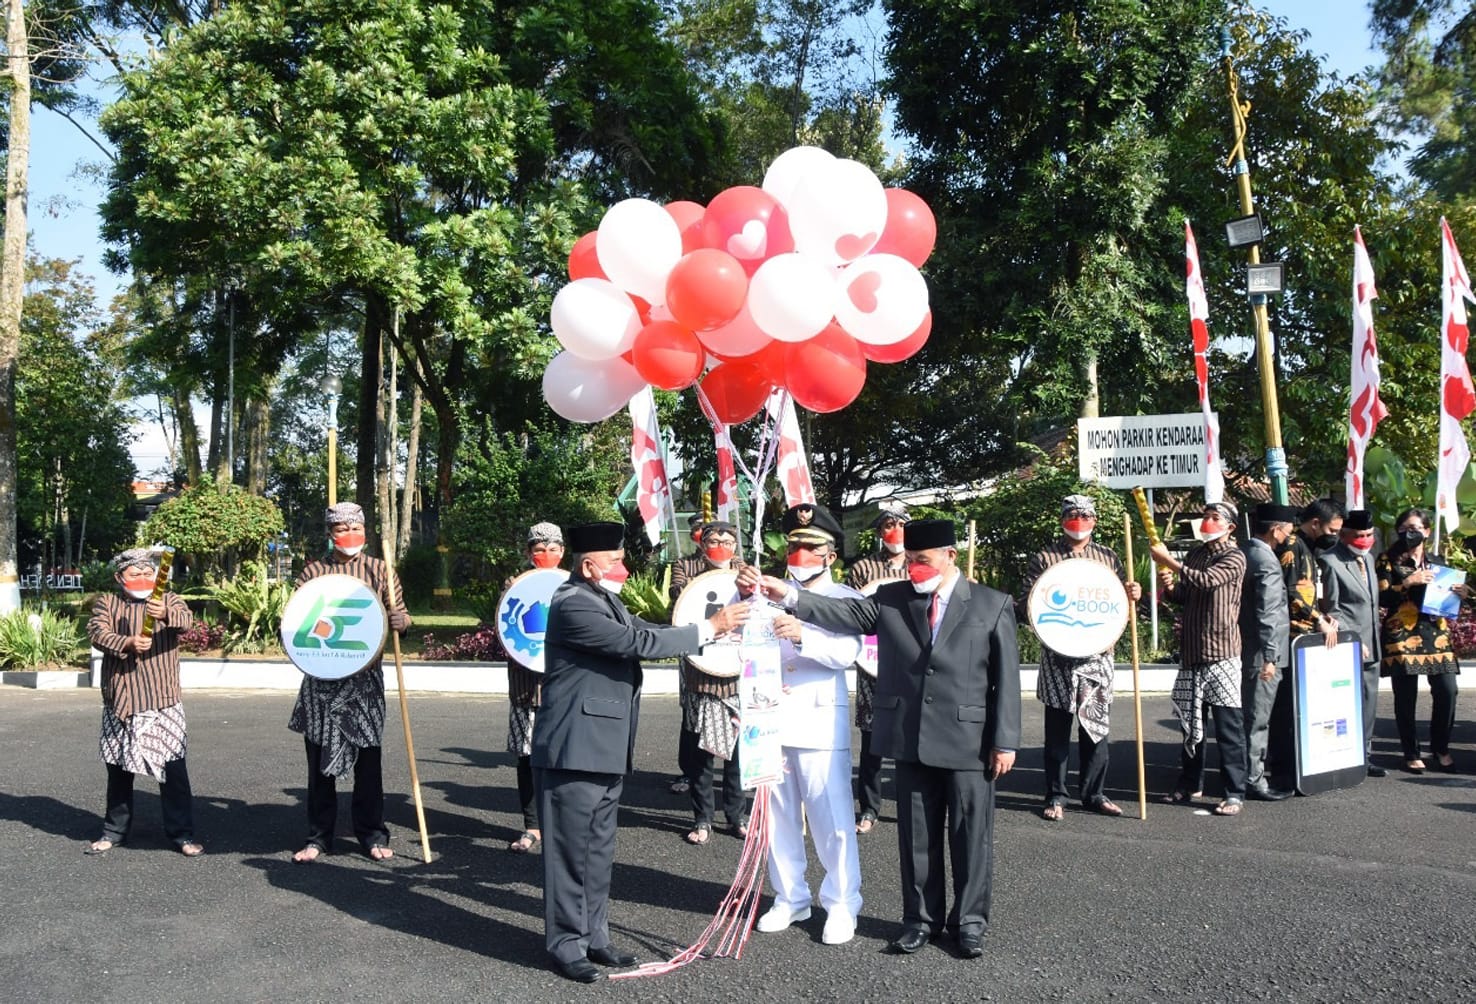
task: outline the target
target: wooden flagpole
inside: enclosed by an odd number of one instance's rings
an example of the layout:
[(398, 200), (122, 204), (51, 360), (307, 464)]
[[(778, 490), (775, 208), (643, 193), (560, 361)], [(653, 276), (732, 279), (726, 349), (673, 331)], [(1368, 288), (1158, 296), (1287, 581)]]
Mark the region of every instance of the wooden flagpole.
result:
[[(403, 671), (400, 632), (392, 628), (393, 648), (402, 723), (405, 738), (413, 796), (420, 836), (424, 863), (430, 863), (432, 859), (413, 743)], [(382, 536), (381, 544), (384, 557), (388, 587), (392, 603), (399, 597), (394, 568), (394, 556), (388, 538)]]
[[(1131, 635), (1137, 766), (1140, 820), (1146, 820), (1147, 799), (1146, 795), (1145, 760), (1142, 719), (1140, 680), (1140, 662), (1139, 641), (1136, 620), (1136, 604), (1132, 604), (1130, 615), (1129, 628)], [(1131, 515), (1124, 511), (1124, 536), (1126, 551), (1126, 566), (1130, 584), (1135, 581), (1135, 570), (1133, 552)]]
[(976, 524), (975, 520), (971, 519), (968, 523), (968, 536), (969, 550), (967, 562), (966, 578), (970, 581), (975, 581)]

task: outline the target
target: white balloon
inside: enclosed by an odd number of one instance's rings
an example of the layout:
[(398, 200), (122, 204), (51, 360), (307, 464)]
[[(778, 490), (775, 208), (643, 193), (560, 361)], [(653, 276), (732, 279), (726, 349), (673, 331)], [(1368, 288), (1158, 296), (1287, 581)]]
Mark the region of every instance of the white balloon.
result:
[(803, 341), (816, 335), (828, 325), (836, 312), (836, 285), (832, 272), (826, 265), (806, 255), (791, 252), (774, 256), (761, 265), (750, 279), (747, 309), (758, 329), (776, 340), (791, 342)]
[(839, 276), (835, 310), (836, 319), (843, 329), (859, 341), (875, 345), (887, 345), (901, 341), (916, 331), (929, 310), (929, 295), (927, 285), (917, 268), (901, 257), (888, 254), (866, 256), (842, 270)]
[(781, 153), (768, 167), (761, 187), (787, 208), (789, 200), (802, 179), (808, 174), (822, 170), (835, 162), (836, 158), (826, 150), (812, 146), (798, 146)]
[(630, 349), (642, 325), (635, 305), (626, 293), (609, 281), (591, 277), (575, 280), (566, 285), (555, 295), (551, 308), (551, 326), (560, 343), (571, 352), (590, 360), (601, 360), (616, 357)]
[(854, 160), (838, 159), (822, 168), (811, 171), (802, 177), (785, 205), (796, 250), (833, 265), (854, 261), (874, 246), (885, 228), (888, 211), (885, 189), (869, 168)]
[(618, 358), (597, 361), (586, 359), (566, 351), (554, 357), (546, 367), (542, 382), (543, 395), (550, 408), (565, 419), (580, 423), (592, 423), (609, 418), (625, 407), (633, 396), (647, 385), (633, 366)]
[(606, 210), (597, 231), (596, 253), (599, 264), (611, 281), (627, 292), (639, 296), (652, 305), (664, 302), (667, 276), (682, 254), (681, 232), (673, 218), (657, 203), (644, 199), (626, 199)]

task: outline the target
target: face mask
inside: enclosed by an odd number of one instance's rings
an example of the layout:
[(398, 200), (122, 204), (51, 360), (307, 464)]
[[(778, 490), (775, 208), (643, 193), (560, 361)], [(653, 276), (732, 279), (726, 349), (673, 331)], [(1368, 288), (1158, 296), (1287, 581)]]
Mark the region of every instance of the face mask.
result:
[(1399, 532), (1398, 539), (1403, 551), (1412, 551), (1422, 546), (1426, 538), (1422, 531), (1416, 530), (1405, 530)]
[(806, 583), (814, 579), (826, 568), (824, 556), (815, 553), (806, 549), (801, 548), (790, 553), (787, 566), (788, 573), (797, 581)]
[(362, 552), (364, 545), (361, 543), (354, 546), (345, 546), (335, 541), (335, 549), (340, 553), (346, 557), (353, 557)]
[(1330, 533), (1325, 533), (1311, 541), (1313, 548), (1318, 551), (1326, 551), (1332, 549), (1338, 543), (1338, 538), (1336, 534)]
[(1347, 541), (1348, 547), (1357, 552), (1364, 553), (1368, 552), (1372, 547), (1374, 542), (1371, 536), (1366, 538), (1352, 538)]
[(621, 592), (630, 573), (621, 560), (614, 563), (602, 572), (598, 584), (613, 594), (618, 596)]
[(125, 588), (124, 591), (128, 596), (136, 600), (145, 600), (150, 598), (153, 593), (153, 587), (142, 589)]
[(732, 560), (736, 549), (730, 545), (723, 544), (708, 546), (704, 551), (707, 561), (717, 565), (722, 565)]
[(1085, 540), (1091, 535), (1093, 528), (1093, 521), (1086, 519), (1079, 518), (1063, 520), (1062, 527), (1064, 534), (1073, 541), (1080, 541)]
[(904, 527), (897, 526), (881, 532), (881, 539), (886, 550), (893, 554), (901, 553), (904, 549)]
[(1206, 543), (1218, 540), (1226, 535), (1229, 531), (1228, 527), (1216, 520), (1204, 519), (1200, 525), (1201, 538)]
[(531, 555), (531, 562), (534, 567), (538, 569), (552, 569), (558, 566), (561, 556), (560, 554), (548, 552), (536, 552)]
[(908, 573), (910, 579), (916, 592), (923, 594), (931, 594), (938, 589), (942, 581), (942, 571), (935, 567), (918, 563), (909, 566)]
[(363, 550), (366, 540), (365, 533), (361, 530), (330, 535), (336, 550), (348, 557), (353, 557)]

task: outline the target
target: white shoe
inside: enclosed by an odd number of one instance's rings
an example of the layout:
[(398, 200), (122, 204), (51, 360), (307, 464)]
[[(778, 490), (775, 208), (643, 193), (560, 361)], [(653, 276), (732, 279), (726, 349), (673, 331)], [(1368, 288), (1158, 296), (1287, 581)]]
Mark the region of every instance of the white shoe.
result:
[(775, 904), (757, 920), (756, 929), (762, 933), (772, 933), (784, 930), (795, 923), (804, 921), (810, 918), (811, 910), (809, 905), (798, 910), (792, 910), (786, 906)]
[(856, 920), (847, 912), (840, 909), (829, 911), (824, 925), (822, 935), (822, 943), (829, 945), (838, 945), (846, 943), (854, 937), (856, 926)]

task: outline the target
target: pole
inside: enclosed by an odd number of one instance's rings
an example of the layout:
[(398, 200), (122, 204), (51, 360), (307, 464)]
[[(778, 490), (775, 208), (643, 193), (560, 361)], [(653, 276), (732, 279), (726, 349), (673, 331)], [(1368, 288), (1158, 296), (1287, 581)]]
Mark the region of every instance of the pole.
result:
[(234, 362), (235, 320), (234, 297), (232, 287), (227, 284), (226, 291), (228, 302), (228, 399), (225, 424), (227, 457), (228, 481), (234, 483)]
[(327, 395), (327, 420), (328, 424), (327, 435), (327, 502), (330, 507), (336, 504), (337, 409), (339, 394), (335, 391), (329, 391)]
[[(427, 864), (432, 860), (414, 749), (403, 672), (400, 635), (397, 630), (392, 632), (394, 657), (402, 722), (405, 738), (413, 798), (421, 840), (423, 860)], [(381, 544), (385, 563), (386, 579), (392, 604), (400, 597), (394, 571), (394, 554), (389, 538), (382, 537)]]
[[(1160, 650), (1159, 633), (1159, 597), (1157, 588), (1152, 588), (1150, 582), (1150, 646), (1151, 652), (1155, 653)], [(1150, 513), (1156, 513), (1153, 491), (1150, 487), (1146, 493)]]
[[(1282, 441), (1277, 390), (1274, 351), (1270, 333), (1266, 294), (1258, 293), (1250, 296), (1255, 330), (1255, 341), (1264, 418), (1266, 464), (1273, 500), (1280, 505), (1288, 505), (1288, 468)], [(1228, 27), (1221, 27), (1221, 55), (1225, 64), (1235, 142), (1226, 160), (1226, 166), (1233, 166), (1242, 214), (1248, 216), (1255, 213), (1248, 165), (1244, 145), (1251, 102), (1242, 102), (1238, 94), (1238, 82), (1231, 57), (1231, 35)], [(1248, 251), (1248, 262), (1253, 265), (1260, 262), (1259, 244), (1252, 244)]]
[[(1144, 742), (1143, 737), (1140, 680), (1140, 657), (1135, 605), (1130, 613), (1129, 628), (1131, 635), (1135, 729), (1140, 820), (1146, 820), (1147, 799), (1146, 794)], [(1124, 536), (1126, 551), (1126, 565), (1130, 582), (1135, 581), (1131, 520), (1130, 514), (1124, 512)]]
[(968, 538), (969, 550), (967, 562), (966, 578), (970, 581), (974, 581), (975, 569), (975, 554), (976, 546), (975, 542), (976, 534), (976, 521), (972, 519), (968, 523)]

